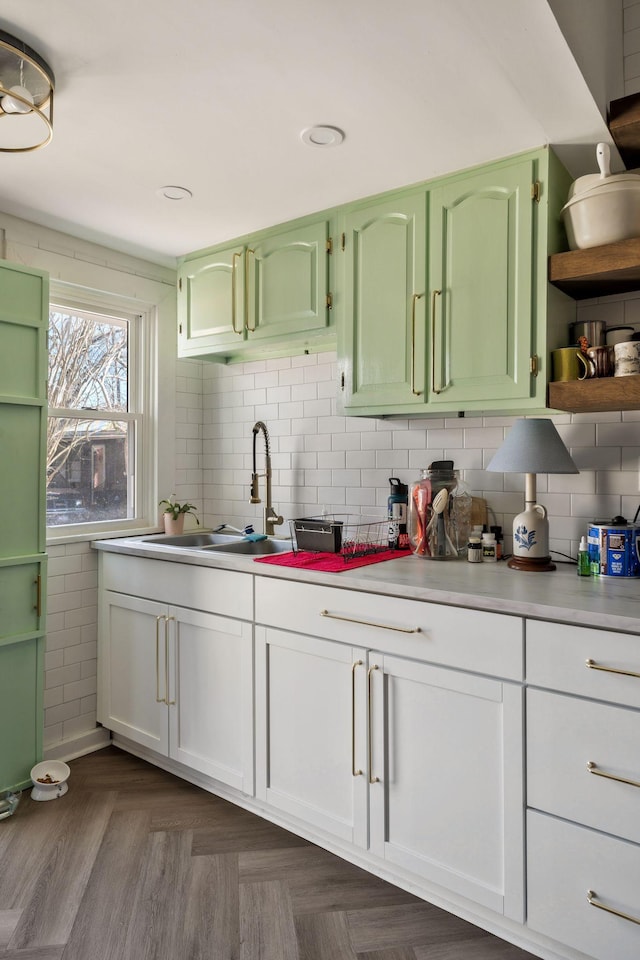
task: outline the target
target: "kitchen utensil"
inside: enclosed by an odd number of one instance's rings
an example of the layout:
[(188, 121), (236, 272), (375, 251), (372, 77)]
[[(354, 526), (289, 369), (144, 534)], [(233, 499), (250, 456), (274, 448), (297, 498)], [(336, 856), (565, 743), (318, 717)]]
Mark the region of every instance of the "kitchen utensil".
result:
[(630, 341), (634, 333), (634, 328), (631, 326), (615, 326), (606, 329), (605, 334), (606, 344), (609, 346), (613, 346), (618, 343)]
[(584, 351), (576, 351), (577, 362), (582, 365), (583, 369), (578, 378), (580, 380), (595, 378), (606, 377), (611, 374), (611, 369), (610, 348), (606, 346), (599, 346), (597, 347), (589, 347)]
[(552, 351), (552, 382), (566, 382), (578, 380), (580, 375), (580, 367), (575, 347), (566, 347)]
[(585, 249), (639, 236), (640, 232), (640, 176), (636, 176), (633, 180), (618, 182), (612, 178), (601, 185), (578, 195), (569, 200), (561, 210), (570, 249)]
[(574, 196), (582, 193), (598, 185), (611, 176), (610, 169), (610, 148), (608, 144), (602, 142), (597, 144), (596, 151), (596, 158), (600, 172), (599, 174), (588, 174), (578, 178), (572, 183), (569, 190), (568, 199), (570, 199)]
[(589, 346), (601, 346), (605, 344), (606, 336), (606, 326), (604, 320), (590, 320), (588, 321), (578, 321), (574, 322), (569, 325), (569, 344), (573, 346), (578, 345), (580, 337), (586, 337)]
[(640, 341), (629, 341), (615, 344), (613, 348), (614, 354), (614, 376), (619, 377), (640, 374)]

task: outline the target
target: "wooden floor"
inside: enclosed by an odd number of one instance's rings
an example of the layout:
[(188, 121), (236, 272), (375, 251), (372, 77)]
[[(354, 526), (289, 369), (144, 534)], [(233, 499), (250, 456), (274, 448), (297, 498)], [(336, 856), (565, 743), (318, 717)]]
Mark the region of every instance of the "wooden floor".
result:
[(15, 815), (0, 823), (0, 960), (257, 960), (526, 960), (526, 953), (382, 881), (282, 829), (119, 750), (112, 747), (74, 761), (67, 796), (51, 802), (33, 802), (26, 790)]

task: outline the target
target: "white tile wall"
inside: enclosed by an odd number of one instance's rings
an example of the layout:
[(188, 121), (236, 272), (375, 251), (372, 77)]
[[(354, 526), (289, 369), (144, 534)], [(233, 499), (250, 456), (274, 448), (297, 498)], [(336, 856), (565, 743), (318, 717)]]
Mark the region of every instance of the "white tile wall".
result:
[(640, 2), (636, 0), (623, 0), (623, 32), (624, 75), (625, 95), (629, 95), (640, 92)]

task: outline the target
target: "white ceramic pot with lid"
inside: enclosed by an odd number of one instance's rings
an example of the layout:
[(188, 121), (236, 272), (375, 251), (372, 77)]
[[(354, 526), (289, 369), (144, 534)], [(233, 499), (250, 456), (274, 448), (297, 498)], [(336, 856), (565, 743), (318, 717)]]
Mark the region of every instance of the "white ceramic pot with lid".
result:
[(640, 173), (610, 174), (610, 152), (608, 144), (599, 143), (596, 152), (600, 173), (579, 178), (572, 185), (569, 192), (569, 199), (561, 211), (567, 234), (569, 245), (572, 249), (583, 249), (640, 236)]

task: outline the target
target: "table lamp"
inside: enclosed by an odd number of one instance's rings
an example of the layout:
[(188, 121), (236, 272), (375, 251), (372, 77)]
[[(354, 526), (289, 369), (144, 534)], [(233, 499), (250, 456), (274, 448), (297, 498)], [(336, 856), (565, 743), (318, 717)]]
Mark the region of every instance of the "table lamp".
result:
[(513, 520), (513, 554), (507, 565), (512, 568), (527, 571), (546, 571), (555, 570), (555, 565), (551, 560), (548, 547), (549, 537), (547, 514), (546, 508), (536, 502), (536, 473), (566, 474), (579, 472), (551, 420), (533, 418), (516, 420), (505, 440), (487, 467), (488, 472), (525, 473), (525, 509)]

